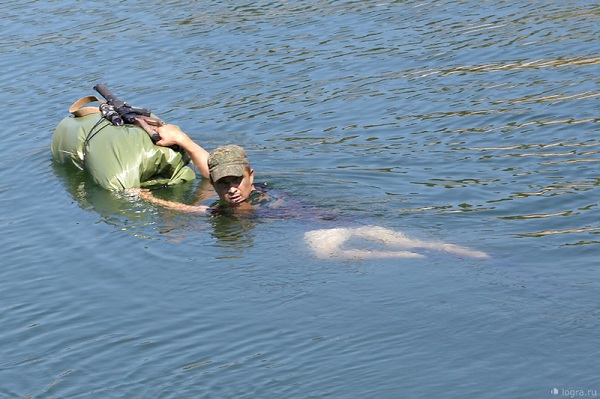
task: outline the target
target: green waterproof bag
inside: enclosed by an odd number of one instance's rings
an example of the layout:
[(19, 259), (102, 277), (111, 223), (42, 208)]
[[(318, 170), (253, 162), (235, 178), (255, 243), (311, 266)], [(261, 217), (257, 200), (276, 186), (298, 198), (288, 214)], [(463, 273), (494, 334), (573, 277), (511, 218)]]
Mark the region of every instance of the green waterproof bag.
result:
[(145, 130), (135, 125), (114, 126), (98, 112), (72, 112), (75, 116), (64, 118), (55, 129), (52, 139), (51, 150), (55, 161), (64, 164), (72, 164), (88, 172), (96, 183), (109, 190), (114, 190), (161, 185), (172, 185), (195, 179), (196, 175), (192, 168), (188, 166), (189, 158), (185, 153), (169, 148), (155, 145)]

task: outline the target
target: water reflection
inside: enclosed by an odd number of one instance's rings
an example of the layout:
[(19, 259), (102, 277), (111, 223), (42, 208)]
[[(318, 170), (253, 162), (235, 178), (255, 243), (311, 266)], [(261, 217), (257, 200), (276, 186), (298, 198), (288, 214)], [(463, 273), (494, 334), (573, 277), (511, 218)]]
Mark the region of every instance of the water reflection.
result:
[[(140, 199), (135, 195), (120, 191), (112, 191), (104, 189), (98, 186), (87, 173), (70, 166), (52, 163), (52, 169), (58, 179), (80, 208), (95, 213), (99, 216), (98, 223), (103, 223), (113, 226), (116, 230), (124, 231), (137, 236), (149, 239), (157, 239), (156, 232), (170, 241), (180, 241), (185, 235), (181, 235), (181, 229), (201, 229), (205, 227), (200, 224), (191, 223), (188, 216), (169, 211), (161, 212)], [(186, 182), (169, 188), (169, 195), (182, 201), (192, 201), (203, 189), (202, 185), (195, 186), (193, 182)]]
[[(240, 216), (224, 214), (206, 216), (179, 212), (153, 206), (148, 202), (140, 200), (137, 196), (123, 192), (111, 191), (101, 188), (84, 172), (66, 165), (52, 163), (53, 171), (66, 190), (83, 210), (94, 212), (99, 215), (99, 222), (108, 224), (122, 231), (126, 231), (143, 238), (156, 239), (156, 232), (168, 241), (182, 241), (193, 232), (204, 234), (209, 231), (211, 237), (215, 238), (219, 246), (239, 249), (251, 246), (254, 241), (253, 230), (260, 221), (257, 215), (244, 215)], [(217, 198), (208, 180), (204, 179), (195, 182), (189, 182), (154, 191), (156, 196), (183, 203), (198, 204), (209, 204), (214, 202)]]
[(221, 215), (210, 218), (210, 223), (212, 227), (211, 236), (217, 239), (222, 246), (232, 247), (231, 244), (235, 244), (234, 247), (239, 249), (251, 247), (254, 241), (254, 235), (253, 231), (259, 221), (256, 217), (248, 216), (237, 217), (232, 215)]
[(63, 165), (56, 163), (52, 163), (52, 169), (56, 176), (58, 181), (60, 181), (66, 190), (83, 210), (96, 212), (100, 217), (99, 222), (103, 222), (116, 227), (122, 230), (127, 230), (134, 226), (152, 222), (150, 213), (139, 202), (135, 201), (132, 197), (120, 192), (106, 190), (98, 186), (91, 178), (88, 174), (68, 165)]

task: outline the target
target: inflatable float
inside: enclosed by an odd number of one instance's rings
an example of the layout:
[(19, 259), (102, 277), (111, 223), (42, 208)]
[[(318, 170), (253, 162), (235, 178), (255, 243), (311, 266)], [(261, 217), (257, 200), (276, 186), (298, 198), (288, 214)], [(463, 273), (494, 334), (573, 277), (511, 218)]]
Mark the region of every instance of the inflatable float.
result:
[[(54, 131), (51, 143), (51, 150), (54, 161), (63, 164), (71, 164), (89, 173), (94, 181), (103, 188), (114, 190), (162, 185), (172, 185), (196, 179), (195, 171), (188, 165), (190, 160), (184, 152), (172, 148), (157, 146), (147, 132), (141, 127), (127, 123), (117, 127), (107, 119), (99, 109), (104, 102), (94, 96), (87, 96), (74, 103), (69, 110), (71, 114), (60, 122)], [(83, 106), (98, 101), (99, 106)]]

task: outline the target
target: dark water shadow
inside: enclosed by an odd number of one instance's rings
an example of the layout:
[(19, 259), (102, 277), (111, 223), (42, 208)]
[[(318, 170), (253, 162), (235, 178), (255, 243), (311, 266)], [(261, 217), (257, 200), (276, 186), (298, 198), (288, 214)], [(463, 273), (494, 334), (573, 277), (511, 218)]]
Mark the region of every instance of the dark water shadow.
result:
[[(140, 199), (137, 195), (119, 191), (106, 190), (96, 184), (88, 173), (71, 166), (52, 162), (51, 169), (56, 178), (79, 207), (88, 212), (93, 212), (99, 216), (98, 222), (112, 226), (117, 230), (124, 231), (145, 238), (180, 242), (184, 240), (192, 241), (198, 238), (198, 234), (205, 236), (208, 230), (211, 237), (221, 246), (237, 249), (246, 248), (254, 242), (253, 230), (260, 222), (260, 217), (252, 214), (246, 215), (187, 213), (156, 206)], [(152, 192), (156, 197), (170, 201), (188, 204), (198, 204), (211, 205), (217, 198), (208, 180), (202, 179), (167, 187), (155, 188)]]

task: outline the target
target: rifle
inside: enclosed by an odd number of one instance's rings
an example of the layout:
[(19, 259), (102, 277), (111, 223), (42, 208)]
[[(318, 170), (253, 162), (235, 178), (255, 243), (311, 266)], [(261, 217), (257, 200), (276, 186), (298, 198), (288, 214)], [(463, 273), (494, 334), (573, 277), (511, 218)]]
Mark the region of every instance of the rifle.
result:
[(152, 126), (159, 126), (163, 125), (163, 121), (157, 118), (153, 118), (150, 111), (143, 108), (133, 107), (118, 98), (103, 84), (96, 84), (93, 88), (106, 99), (106, 103), (100, 105), (100, 110), (105, 119), (109, 120), (114, 126), (121, 126), (124, 124), (133, 124), (141, 127), (147, 132), (154, 142), (160, 140), (160, 137)]

